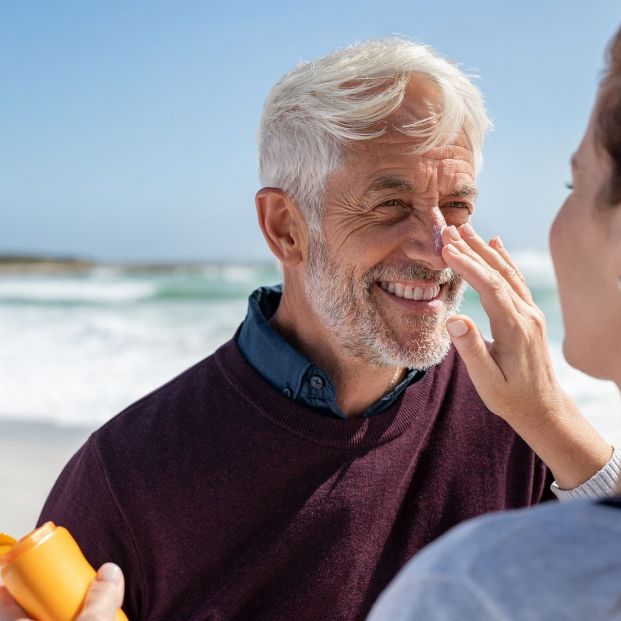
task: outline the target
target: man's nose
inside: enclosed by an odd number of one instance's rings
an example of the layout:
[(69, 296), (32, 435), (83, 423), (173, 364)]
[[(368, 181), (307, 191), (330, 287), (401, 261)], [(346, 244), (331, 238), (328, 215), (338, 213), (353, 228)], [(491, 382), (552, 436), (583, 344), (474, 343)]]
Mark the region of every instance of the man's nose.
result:
[(404, 241), (403, 249), (404, 253), (409, 260), (424, 264), (430, 269), (437, 270), (445, 269), (447, 265), (443, 260), (441, 252), (443, 247), (441, 234), (446, 225), (445, 218), (438, 207), (430, 213), (413, 218), (407, 237)]

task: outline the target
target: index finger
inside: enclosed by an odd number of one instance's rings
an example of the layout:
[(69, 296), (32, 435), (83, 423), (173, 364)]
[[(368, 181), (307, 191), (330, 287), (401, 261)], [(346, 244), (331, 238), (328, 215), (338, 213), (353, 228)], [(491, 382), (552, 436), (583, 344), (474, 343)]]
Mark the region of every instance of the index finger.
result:
[(500, 251), (502, 246), (497, 243), (488, 245), (475, 231), (471, 225), (468, 223), (458, 228), (462, 238), (477, 254), (483, 258), (486, 263), (499, 272), (512, 288), (523, 300), (529, 304), (533, 303), (532, 295), (522, 275), (510, 258), (506, 250), (502, 248), (503, 252)]
[(442, 256), (447, 265), (456, 272), (477, 291), (484, 309), (490, 320), (490, 326), (494, 340), (498, 337), (509, 336), (514, 333), (514, 328), (518, 321), (519, 311), (514, 302), (512, 293), (505, 281), (499, 273), (480, 261), (468, 255), (472, 250), (466, 245), (467, 251), (463, 251), (458, 248), (455, 242), (451, 242), (442, 248)]

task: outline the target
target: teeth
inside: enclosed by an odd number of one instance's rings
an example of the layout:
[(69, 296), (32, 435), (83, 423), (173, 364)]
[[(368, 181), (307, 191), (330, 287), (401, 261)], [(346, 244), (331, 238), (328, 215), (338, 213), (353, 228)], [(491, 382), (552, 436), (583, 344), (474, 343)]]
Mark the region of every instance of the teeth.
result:
[[(435, 294), (436, 287), (435, 287), (424, 290), (423, 298), (421, 299), (426, 300), (430, 300), (438, 294)], [(439, 293), (439, 289), (438, 287), (438, 291)]]
[(414, 287), (406, 286), (400, 283), (388, 282), (383, 281), (379, 283), (382, 289), (398, 297), (413, 300), (423, 300), (427, 301), (433, 299), (439, 295), (440, 291), (440, 286), (438, 285), (427, 288)]

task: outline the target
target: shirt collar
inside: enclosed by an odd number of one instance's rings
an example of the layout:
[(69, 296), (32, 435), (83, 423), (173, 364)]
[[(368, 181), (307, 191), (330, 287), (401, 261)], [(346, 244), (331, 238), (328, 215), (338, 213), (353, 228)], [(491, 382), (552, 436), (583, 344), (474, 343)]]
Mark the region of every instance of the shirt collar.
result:
[[(322, 369), (315, 365), (276, 332), (269, 323), (279, 304), (282, 293), (282, 285), (267, 287), (261, 287), (254, 291), (249, 298), (248, 311), (239, 333), (237, 342), (242, 353), (251, 365), (275, 388), (284, 395), (325, 415), (347, 418), (336, 403), (336, 389), (332, 380)], [(409, 385), (424, 376), (424, 371), (408, 370), (405, 379), (366, 410), (363, 417), (380, 413), (392, 405)]]

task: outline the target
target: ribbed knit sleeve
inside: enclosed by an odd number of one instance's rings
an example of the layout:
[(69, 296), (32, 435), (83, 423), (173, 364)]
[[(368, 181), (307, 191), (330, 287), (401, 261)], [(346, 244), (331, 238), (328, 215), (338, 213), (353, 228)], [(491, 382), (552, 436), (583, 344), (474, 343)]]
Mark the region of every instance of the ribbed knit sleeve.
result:
[(621, 475), (621, 449), (615, 448), (609, 462), (600, 470), (585, 482), (576, 488), (569, 490), (562, 490), (555, 481), (551, 487), (552, 491), (560, 501), (566, 501), (578, 499), (591, 499), (607, 497), (613, 495)]

